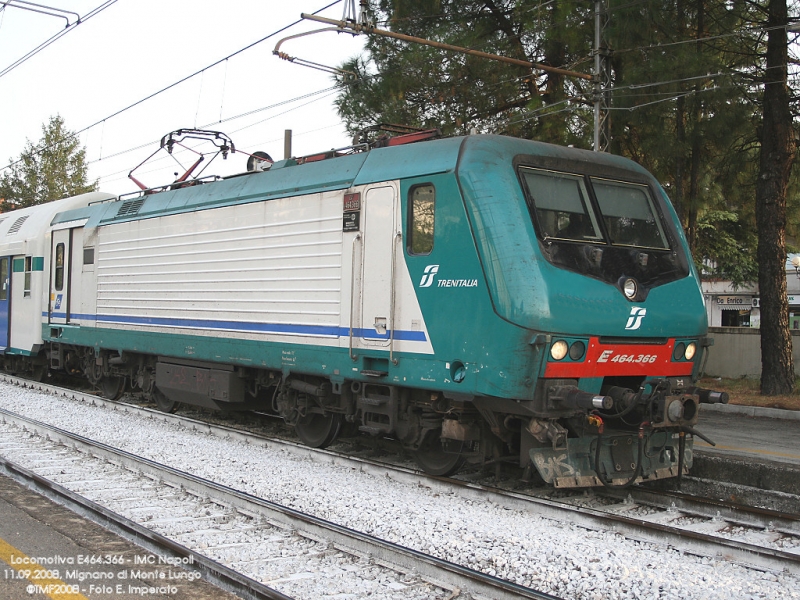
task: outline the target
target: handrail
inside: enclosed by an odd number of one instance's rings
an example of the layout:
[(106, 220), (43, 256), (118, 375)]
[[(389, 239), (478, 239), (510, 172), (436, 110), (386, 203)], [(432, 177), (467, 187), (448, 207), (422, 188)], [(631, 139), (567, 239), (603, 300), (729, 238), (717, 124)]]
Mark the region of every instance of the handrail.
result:
[(356, 242), (361, 240), (362, 237), (360, 232), (355, 235), (353, 239), (351, 253), (351, 283), (350, 312), (349, 335), (349, 353), (351, 360), (355, 361), (357, 357), (353, 352), (353, 333), (354, 311), (355, 285), (355, 271), (356, 267), (355, 260), (355, 250)]
[(397, 365), (399, 361), (393, 357), (395, 324), (395, 297), (396, 293), (395, 270), (397, 241), (402, 239), (402, 231), (397, 231), (394, 237), (392, 247), (392, 254), (390, 274), (391, 281), (390, 284), (390, 334), (390, 361), (393, 365)]

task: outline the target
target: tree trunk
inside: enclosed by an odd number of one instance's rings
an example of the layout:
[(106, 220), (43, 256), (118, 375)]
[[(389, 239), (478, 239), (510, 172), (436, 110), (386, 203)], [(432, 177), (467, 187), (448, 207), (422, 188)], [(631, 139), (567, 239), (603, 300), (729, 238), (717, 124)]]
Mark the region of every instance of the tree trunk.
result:
[(702, 116), (700, 107), (702, 102), (696, 96), (693, 100), (694, 106), (691, 157), (691, 161), (689, 191), (687, 218), (687, 233), (690, 249), (693, 253), (696, 247), (697, 239), (697, 228), (699, 197), (700, 192), (699, 187), (702, 148), (701, 147), (701, 122)]
[[(690, 250), (694, 253), (697, 241), (697, 225), (700, 197), (699, 185), (702, 153), (702, 136), (703, 104), (699, 93), (696, 93), (691, 100), (692, 110), (691, 158), (690, 167), (689, 195), (687, 205), (687, 234)], [(703, 0), (697, 0), (696, 5), (696, 12), (697, 24), (695, 36), (698, 40), (704, 38), (707, 34), (705, 30), (705, 8)], [(703, 52), (699, 43), (695, 47), (695, 51), (699, 55)], [(698, 92), (699, 88), (696, 84), (694, 90)]]
[[(686, 155), (686, 116), (685, 95), (680, 95), (676, 102), (676, 131), (677, 145), (675, 161), (675, 191), (673, 199), (678, 216), (685, 229), (687, 225), (687, 213), (684, 195), (684, 186)], [(685, 8), (682, 0), (678, 0), (676, 6), (677, 27), (678, 37), (683, 38), (685, 34)], [(682, 92), (684, 86), (679, 84)]]
[(788, 394), (794, 390), (794, 375), (791, 336), (788, 319), (788, 301), (785, 270), (786, 258), (785, 240), (787, 187), (796, 150), (789, 103), (790, 99), (787, 83), (787, 71), (788, 55), (786, 27), (788, 20), (786, 0), (770, 0), (769, 7), (766, 70), (764, 80), (763, 113), (759, 174), (756, 186), (756, 209), (757, 213), (759, 282), (761, 302), (761, 343), (762, 361), (761, 394), (766, 395)]
[(685, 165), (686, 159), (685, 155), (686, 137), (686, 117), (685, 98), (682, 96), (677, 99), (676, 108), (676, 130), (677, 146), (675, 162), (675, 191), (673, 201), (680, 220), (685, 229), (687, 225), (687, 213), (685, 205), (684, 192)]

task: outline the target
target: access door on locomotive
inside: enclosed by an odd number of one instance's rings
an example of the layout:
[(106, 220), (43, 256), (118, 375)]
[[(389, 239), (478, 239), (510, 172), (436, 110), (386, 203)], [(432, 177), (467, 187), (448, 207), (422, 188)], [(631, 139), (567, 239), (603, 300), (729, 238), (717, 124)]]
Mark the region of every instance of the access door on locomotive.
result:
[(367, 346), (387, 346), (390, 342), (390, 333), (394, 329), (393, 316), (393, 299), (395, 288), (394, 274), (395, 252), (395, 231), (396, 193), (391, 185), (367, 189), (364, 198), (364, 222), (361, 279), (361, 321), (359, 331), (360, 342)]

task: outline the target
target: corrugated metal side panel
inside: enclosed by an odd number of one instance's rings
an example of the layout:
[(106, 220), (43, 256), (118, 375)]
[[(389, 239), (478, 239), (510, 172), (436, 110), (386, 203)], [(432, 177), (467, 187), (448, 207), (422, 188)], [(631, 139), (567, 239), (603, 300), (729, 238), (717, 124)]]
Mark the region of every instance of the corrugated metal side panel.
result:
[(310, 196), (241, 205), (104, 226), (99, 229), (96, 263), (98, 323), (126, 324), (139, 328), (171, 328), (241, 332), (247, 336), (265, 333), (336, 336), (339, 332), (342, 265), (342, 195), (315, 194)]

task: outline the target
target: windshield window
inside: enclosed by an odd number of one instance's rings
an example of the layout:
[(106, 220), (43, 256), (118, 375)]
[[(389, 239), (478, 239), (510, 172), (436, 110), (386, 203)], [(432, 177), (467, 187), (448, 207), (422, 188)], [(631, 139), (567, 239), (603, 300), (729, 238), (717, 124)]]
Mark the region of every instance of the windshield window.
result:
[(536, 212), (537, 220), (543, 237), (577, 240), (601, 240), (602, 236), (593, 211), (591, 209), (583, 177), (547, 171), (524, 169), (522, 173)]
[(663, 249), (669, 247), (657, 218), (648, 189), (643, 185), (591, 178), (592, 184), (602, 216), (612, 244)]
[[(662, 227), (648, 185), (557, 172), (548, 170), (523, 167), (520, 171), (541, 237), (547, 238), (657, 249), (669, 249), (669, 244)], [(590, 200), (590, 192), (594, 192), (595, 204)]]

